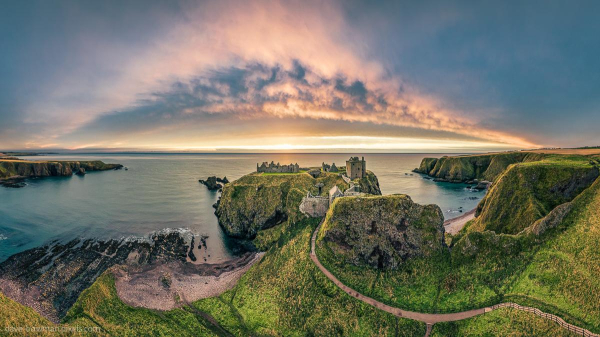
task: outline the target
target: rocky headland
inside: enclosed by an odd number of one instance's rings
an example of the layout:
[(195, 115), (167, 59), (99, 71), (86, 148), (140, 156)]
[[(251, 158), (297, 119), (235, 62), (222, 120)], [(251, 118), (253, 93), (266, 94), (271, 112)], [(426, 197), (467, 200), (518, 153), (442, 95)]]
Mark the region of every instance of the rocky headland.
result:
[(332, 250), (335, 255), (346, 262), (357, 266), (364, 265), (380, 269), (396, 269), (407, 259), (417, 256), (428, 256), (446, 248), (444, 241), (443, 213), (437, 205), (420, 205), (413, 202), (408, 195), (389, 195), (387, 196), (356, 197), (338, 198), (329, 210), (318, 237), (318, 243), (323, 245)]
[(415, 172), (425, 174), (439, 182), (470, 183), (474, 183), (484, 180), (491, 182), (511, 164), (538, 161), (544, 158), (546, 155), (538, 153), (520, 152), (508, 152), (503, 153), (476, 155), (454, 156), (444, 156), (440, 158), (424, 158), (419, 167), (412, 170)]
[(107, 164), (101, 161), (31, 161), (21, 160), (17, 158), (0, 159), (0, 180), (29, 178), (36, 177), (63, 176), (71, 176), (75, 173), (83, 174), (94, 171), (117, 170), (124, 167), (120, 164)]
[[(259, 173), (252, 173), (224, 186), (220, 200), (216, 205), (216, 213), (220, 225), (229, 236), (244, 239), (253, 239), (259, 231), (271, 228), (291, 219), (295, 221), (305, 216), (298, 210), (303, 197), (309, 192), (316, 196), (325, 196), (332, 187), (337, 186), (343, 191), (351, 186), (337, 173), (321, 172), (316, 178), (307, 173), (280, 175), (263, 175)], [(377, 178), (372, 172), (368, 171), (366, 176), (358, 181), (361, 191), (372, 194), (381, 194)]]

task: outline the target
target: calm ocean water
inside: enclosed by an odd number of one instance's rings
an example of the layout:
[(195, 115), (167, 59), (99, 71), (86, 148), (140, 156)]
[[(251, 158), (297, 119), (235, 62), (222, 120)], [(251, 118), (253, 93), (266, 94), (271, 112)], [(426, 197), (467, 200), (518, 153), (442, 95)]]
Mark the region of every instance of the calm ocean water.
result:
[[(43, 244), (51, 240), (67, 240), (79, 237), (118, 238), (131, 236), (144, 237), (153, 231), (168, 228), (188, 228), (195, 234), (208, 236), (208, 262), (214, 263), (231, 258), (230, 242), (226, 239), (219, 226), (212, 207), (218, 196), (216, 192), (209, 191), (197, 181), (212, 175), (225, 176), (233, 180), (255, 170), (257, 162), (270, 161), (285, 163), (296, 162), (303, 166), (318, 166), (323, 162), (343, 165), (350, 155), (346, 154), (80, 154), (22, 158), (36, 160), (48, 159), (65, 160), (101, 160), (108, 163), (121, 163), (130, 170), (92, 172), (83, 177), (53, 177), (27, 180), (27, 187), (16, 189), (0, 187), (0, 262), (11, 255)], [(417, 167), (423, 157), (442, 155), (404, 154), (364, 154), (368, 169), (377, 174), (383, 194), (402, 193), (409, 194), (415, 202), (425, 204), (434, 203), (440, 205), (447, 219), (460, 215), (459, 208), (469, 210), (476, 207), (484, 192), (470, 192), (461, 184), (439, 183), (424, 179), (418, 174), (410, 175), (413, 168)]]

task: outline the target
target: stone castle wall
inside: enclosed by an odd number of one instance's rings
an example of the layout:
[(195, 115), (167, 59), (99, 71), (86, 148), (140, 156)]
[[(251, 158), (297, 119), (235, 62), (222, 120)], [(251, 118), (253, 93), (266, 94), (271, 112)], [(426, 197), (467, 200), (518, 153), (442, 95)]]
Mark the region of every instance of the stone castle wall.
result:
[(297, 173), (301, 170), (300, 169), (298, 164), (281, 165), (278, 163), (276, 164), (273, 162), (270, 163), (264, 162), (259, 166), (257, 163), (257, 172), (262, 173)]
[(318, 196), (314, 196), (309, 193), (302, 200), (300, 204), (299, 209), (302, 213), (307, 215), (311, 217), (321, 217), (325, 216), (329, 207), (329, 198), (325, 197)]

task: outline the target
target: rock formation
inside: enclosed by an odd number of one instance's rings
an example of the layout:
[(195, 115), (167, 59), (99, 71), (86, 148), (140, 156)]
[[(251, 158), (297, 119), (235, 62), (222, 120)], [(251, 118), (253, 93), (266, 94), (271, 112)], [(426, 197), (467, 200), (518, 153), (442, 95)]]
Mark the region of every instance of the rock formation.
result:
[(65, 315), (82, 291), (89, 287), (99, 275), (112, 266), (126, 262), (139, 265), (146, 265), (158, 262), (180, 261), (185, 263), (189, 247), (185, 233), (171, 230), (166, 230), (152, 234), (149, 238), (132, 240), (125, 239), (104, 241), (91, 239), (84, 240), (76, 239), (65, 243), (53, 242), (44, 246), (28, 250), (10, 257), (0, 264), (0, 292), (24, 304), (32, 307), (55, 322)]
[[(292, 175), (267, 175), (253, 174), (247, 175), (225, 186), (220, 200), (217, 205), (216, 213), (220, 225), (228, 235), (239, 238), (250, 239), (254, 238), (258, 231), (272, 227), (282, 223), (291, 218), (305, 217), (300, 212), (299, 207), (302, 200), (309, 192), (315, 196), (319, 196), (319, 184), (321, 184), (321, 190), (324, 194), (336, 185), (342, 190), (346, 190), (350, 186), (338, 174), (319, 171), (319, 178), (314, 178), (310, 175), (305, 173)], [(380, 193), (377, 178), (371, 171), (367, 175), (361, 183), (361, 191), (368, 193)]]
[(203, 184), (210, 190), (217, 190), (222, 189), (225, 184), (229, 183), (229, 182), (226, 177), (222, 178), (219, 178), (215, 176), (210, 176), (212, 177), (209, 177), (205, 180), (200, 179), (199, 182)]
[(358, 197), (342, 198), (337, 200), (330, 209), (327, 217), (319, 236), (320, 241), (346, 262), (356, 265), (368, 265), (375, 268), (384, 269), (396, 269), (407, 259), (417, 256), (428, 256), (445, 248), (443, 223), (444, 219), (441, 209), (436, 205), (420, 205), (413, 202), (408, 195), (390, 195), (388, 196)]

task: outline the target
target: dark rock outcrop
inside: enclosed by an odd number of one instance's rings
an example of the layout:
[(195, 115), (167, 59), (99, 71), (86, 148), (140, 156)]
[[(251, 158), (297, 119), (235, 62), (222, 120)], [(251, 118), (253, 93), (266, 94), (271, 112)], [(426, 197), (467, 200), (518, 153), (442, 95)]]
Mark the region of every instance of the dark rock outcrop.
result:
[(229, 182), (226, 177), (222, 178), (219, 178), (215, 176), (210, 176), (212, 177), (209, 177), (205, 180), (200, 179), (199, 182), (203, 184), (210, 190), (218, 190), (222, 189), (225, 184), (229, 183)]
[(54, 242), (44, 246), (28, 250), (10, 257), (0, 264), (0, 291), (7, 296), (21, 303), (32, 307), (45, 316), (56, 322), (63, 317), (79, 296), (82, 291), (86, 289), (105, 271), (112, 266), (125, 263), (132, 265), (146, 265), (174, 261), (186, 262), (189, 246), (185, 232), (165, 230), (152, 234), (149, 238), (132, 240), (125, 239), (113, 240), (76, 239), (65, 243)]
[(380, 269), (396, 269), (407, 259), (417, 256), (430, 256), (446, 248), (444, 241), (443, 214), (440, 208), (436, 205), (420, 205), (413, 202), (408, 195), (390, 195), (386, 196), (340, 198), (335, 201), (319, 235), (319, 241), (332, 250), (334, 254), (348, 263), (356, 265), (366, 265)]

